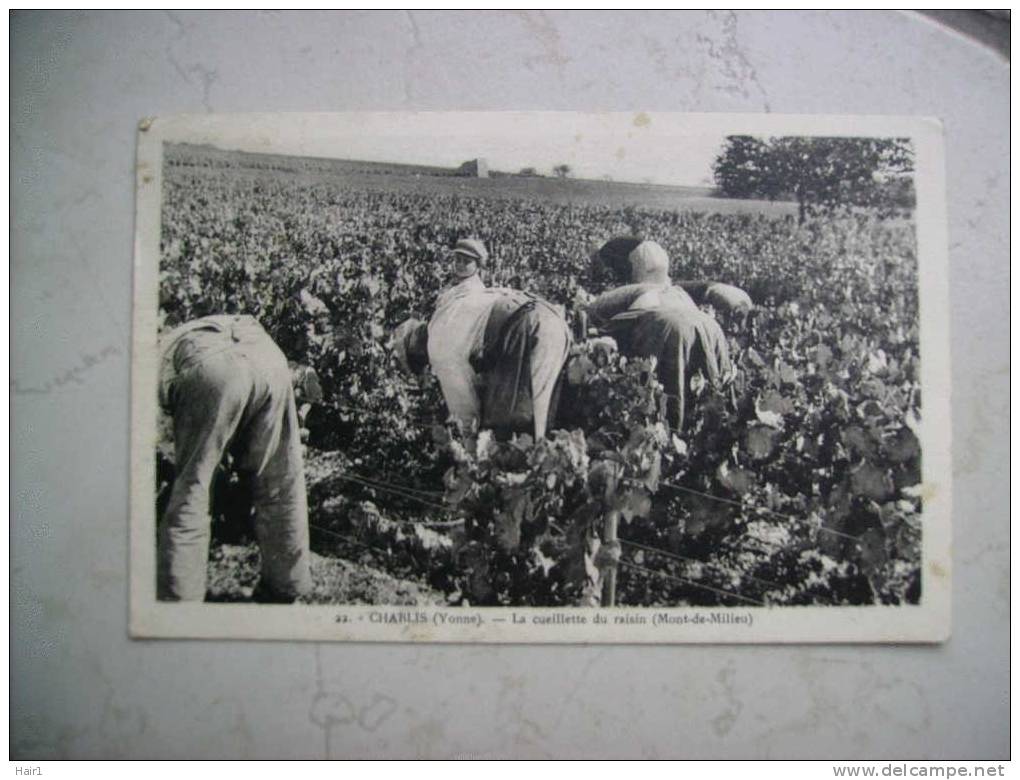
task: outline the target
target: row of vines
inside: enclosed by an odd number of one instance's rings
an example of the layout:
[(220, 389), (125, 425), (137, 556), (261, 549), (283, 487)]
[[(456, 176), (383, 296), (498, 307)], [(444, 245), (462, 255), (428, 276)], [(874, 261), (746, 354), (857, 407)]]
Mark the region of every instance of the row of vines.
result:
[[(771, 216), (612, 208), (593, 203), (564, 206), (536, 200), (368, 191), (335, 180), (307, 179), (240, 170), (202, 171), (183, 165), (168, 169), (164, 184), (160, 302), (164, 328), (209, 313), (244, 312), (257, 316), (291, 360), (315, 367), (324, 397), (305, 411), (316, 545), (324, 556), (350, 551), (334, 539), (355, 537), (389, 553), (375, 560), (444, 593), (449, 603), (542, 605), (596, 603), (600, 571), (619, 563), (618, 603), (633, 605), (831, 604), (909, 603), (920, 599), (920, 398), (916, 256), (912, 223), (857, 214), (806, 221)], [(487, 433), (466, 437), (448, 425), (436, 381), (402, 378), (387, 343), (392, 328), (407, 316), (427, 317), (445, 281), (444, 249), (466, 234), (484, 239), (493, 257), (486, 282), (532, 291), (569, 310), (580, 290), (597, 294), (605, 282), (591, 277), (586, 257), (594, 243), (622, 232), (637, 232), (660, 241), (672, 257), (674, 278), (723, 280), (746, 288), (758, 305), (751, 320), (728, 331), (737, 372), (730, 386), (718, 391), (696, 382), (697, 402), (683, 431), (669, 430), (661, 421), (662, 390), (648, 361), (627, 361), (604, 342), (584, 344), (570, 366), (574, 391), (555, 431), (544, 441), (495, 442)], [(607, 511), (620, 516), (620, 544), (603, 545), (599, 535)]]

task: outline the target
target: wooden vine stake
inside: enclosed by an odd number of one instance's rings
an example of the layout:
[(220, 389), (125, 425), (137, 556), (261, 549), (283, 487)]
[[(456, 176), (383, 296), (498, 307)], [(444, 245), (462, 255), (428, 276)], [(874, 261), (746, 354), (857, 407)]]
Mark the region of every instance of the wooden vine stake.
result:
[[(617, 561), (613, 558), (606, 560), (602, 588), (602, 606), (616, 606)], [(619, 511), (611, 510), (605, 514), (602, 543), (604, 548), (612, 549), (616, 547), (618, 538)]]

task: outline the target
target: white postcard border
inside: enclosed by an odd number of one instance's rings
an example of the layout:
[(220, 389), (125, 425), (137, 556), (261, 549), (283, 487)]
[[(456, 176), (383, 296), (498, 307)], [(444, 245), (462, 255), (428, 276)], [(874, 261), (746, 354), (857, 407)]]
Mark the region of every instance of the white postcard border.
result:
[[(951, 584), (951, 429), (947, 225), (942, 124), (933, 118), (721, 114), (518, 112), (377, 112), (373, 113), (197, 115), (141, 120), (138, 133), (131, 418), (130, 634), (134, 637), (219, 638), (298, 640), (541, 643), (664, 643), (939, 642), (949, 637)], [(921, 603), (917, 605), (849, 607), (574, 608), (340, 606), (164, 603), (155, 599), (155, 476), (158, 278), (162, 180), (162, 146), (164, 142), (235, 144), (272, 153), (286, 140), (290, 151), (310, 137), (329, 137), (342, 149), (344, 138), (375, 132), (405, 146), (441, 126), (480, 136), (518, 132), (539, 139), (552, 133), (600, 133), (623, 137), (640, 127), (658, 142), (703, 133), (911, 137), (915, 146), (916, 221), (919, 275), (922, 405), (921, 437), (923, 482)]]

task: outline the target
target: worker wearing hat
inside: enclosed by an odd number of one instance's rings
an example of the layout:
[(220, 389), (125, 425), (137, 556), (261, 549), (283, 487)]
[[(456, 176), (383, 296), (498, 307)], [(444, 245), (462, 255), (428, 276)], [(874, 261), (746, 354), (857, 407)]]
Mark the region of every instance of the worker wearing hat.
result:
[(480, 239), (468, 238), (459, 240), (452, 251), (453, 273), (458, 279), (465, 279), (477, 274), (489, 259), (489, 254), (484, 244)]
[[(602, 327), (616, 315), (628, 310), (647, 309), (668, 306), (689, 310), (697, 310), (697, 304), (683, 288), (673, 285), (669, 277), (669, 260), (665, 251), (658, 243), (651, 241), (638, 241), (626, 255), (627, 276), (631, 283), (617, 287), (600, 295), (587, 308), (587, 312), (595, 326)], [(614, 261), (614, 267), (619, 268), (619, 262)]]
[(435, 312), (427, 323), (414, 319), (402, 323), (394, 332), (393, 347), (402, 369), (416, 375), (429, 365), (439, 382), (451, 417), (469, 429), (474, 426), (493, 429), (499, 437), (525, 431), (541, 438), (555, 413), (559, 378), (571, 345), (570, 332), (560, 310), (536, 296), (507, 288), (486, 288), (479, 275), (490, 255), (479, 239), (461, 239), (451, 252), (451, 270), (457, 283), (439, 296)]
[[(753, 301), (744, 290), (734, 285), (716, 281), (685, 281), (673, 282), (670, 277), (669, 258), (664, 248), (655, 241), (645, 240), (636, 236), (621, 236), (609, 240), (591, 254), (590, 259), (593, 274), (604, 277), (607, 273), (617, 286), (617, 290), (639, 284), (650, 284), (662, 287), (671, 287), (681, 296), (684, 306), (691, 302), (697, 305), (709, 304), (720, 313), (744, 318), (753, 308)], [(628, 291), (633, 294), (637, 288), (632, 288)]]
[[(699, 303), (706, 302), (706, 293), (717, 283), (706, 283), (703, 288), (691, 286), (698, 298), (693, 297), (684, 285), (674, 285), (670, 278), (668, 254), (658, 243), (633, 237), (622, 237), (607, 242), (597, 254), (602, 267), (618, 278), (623, 277), (630, 282), (600, 295), (585, 307), (585, 315), (598, 331), (617, 340), (623, 354), (638, 357), (656, 356), (657, 360), (657, 376), (667, 392), (667, 409), (671, 425), (680, 430), (691, 402), (690, 377), (700, 370), (710, 383), (719, 386), (727, 380), (732, 371), (727, 342), (717, 321), (699, 308)], [(745, 297), (746, 293), (736, 288), (731, 288)]]

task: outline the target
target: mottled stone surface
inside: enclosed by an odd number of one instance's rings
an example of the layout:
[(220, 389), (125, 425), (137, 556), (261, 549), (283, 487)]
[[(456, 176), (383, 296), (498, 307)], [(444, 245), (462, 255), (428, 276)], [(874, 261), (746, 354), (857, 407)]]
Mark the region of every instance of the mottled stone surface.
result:
[[(1001, 758), (1008, 755), (1008, 303), (1009, 67), (1003, 57), (920, 16), (896, 13), (409, 13), (14, 13), (11, 20), (12, 332), (12, 436), (11, 753), (15, 758), (466, 756), (824, 757)], [(947, 645), (931, 647), (506, 647), (318, 645), (297, 643), (129, 641), (127, 637), (128, 370), (136, 123), (142, 115), (215, 111), (504, 108), (936, 115), (945, 121), (949, 192), (954, 466), (954, 631)]]

